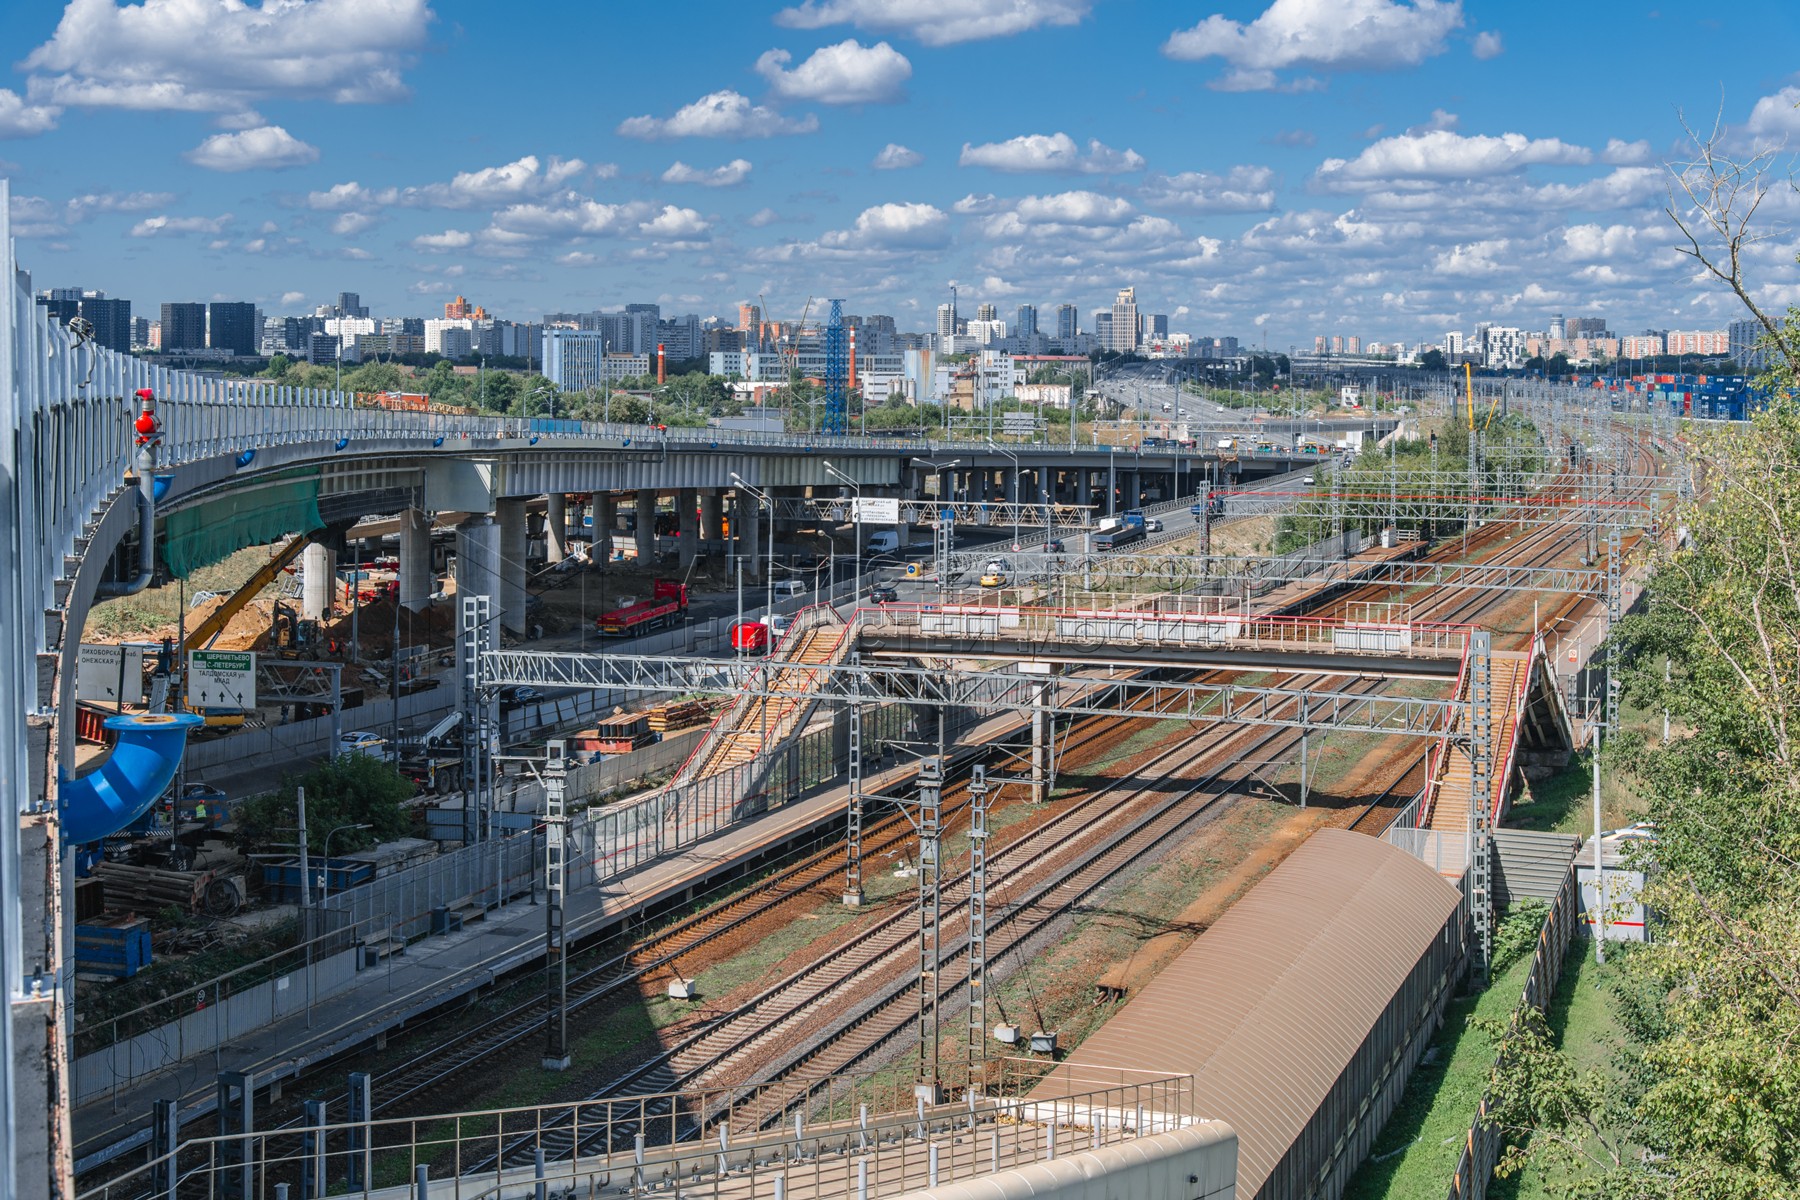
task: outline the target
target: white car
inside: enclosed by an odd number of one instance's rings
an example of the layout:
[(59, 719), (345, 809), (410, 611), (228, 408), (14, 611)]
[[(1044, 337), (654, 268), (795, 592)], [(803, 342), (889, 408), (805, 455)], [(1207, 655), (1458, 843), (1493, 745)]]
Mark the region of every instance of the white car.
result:
[(1146, 517), (1144, 521), (1144, 528), (1146, 533), (1158, 533), (1164, 531), (1164, 526), (1160, 519), (1153, 517)]
[(1302, 481), (1304, 485), (1310, 486), (1316, 484), (1315, 475), (1309, 474), (1304, 477)]
[(338, 750), (340, 754), (361, 753), (384, 760), (390, 761), (395, 757), (393, 748), (386, 739), (377, 734), (365, 731), (344, 733), (339, 737)]

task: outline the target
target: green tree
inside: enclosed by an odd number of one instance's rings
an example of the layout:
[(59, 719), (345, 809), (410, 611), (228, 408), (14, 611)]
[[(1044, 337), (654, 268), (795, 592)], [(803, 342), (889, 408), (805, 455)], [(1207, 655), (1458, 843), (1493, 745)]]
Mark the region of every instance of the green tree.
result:
[(347, 391), (373, 393), (403, 390), (407, 380), (400, 368), (393, 363), (371, 362), (362, 365), (344, 375), (342, 387)]
[(1447, 359), (1442, 351), (1436, 348), (1432, 348), (1425, 351), (1420, 357), (1419, 364), (1422, 370), (1432, 372), (1442, 372), (1448, 369)]
[(395, 767), (369, 754), (349, 753), (324, 762), (302, 774), (286, 776), (277, 792), (250, 800), (239, 809), (238, 837), (246, 847), (297, 840), (298, 788), (306, 789), (308, 848), (315, 854), (323, 853), (329, 831), (347, 825), (369, 825), (367, 830), (345, 829), (330, 840), (333, 854), (353, 851), (408, 834), (413, 822), (402, 804), (413, 796), (415, 788)]

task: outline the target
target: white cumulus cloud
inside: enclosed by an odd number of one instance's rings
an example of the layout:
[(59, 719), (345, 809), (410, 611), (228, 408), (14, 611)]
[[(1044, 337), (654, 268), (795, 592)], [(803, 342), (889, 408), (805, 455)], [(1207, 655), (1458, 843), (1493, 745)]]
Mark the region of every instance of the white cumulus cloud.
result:
[(950, 230), (948, 214), (932, 205), (924, 203), (884, 203), (864, 210), (858, 217), (852, 229), (826, 232), (820, 239), (821, 246), (837, 249), (935, 249), (948, 244)]
[(660, 175), (663, 182), (677, 184), (696, 184), (712, 187), (728, 187), (741, 183), (748, 177), (752, 169), (752, 162), (740, 158), (710, 170), (692, 167), (678, 160)]
[(1476, 34), (1471, 46), (1474, 57), (1480, 60), (1488, 60), (1499, 56), (1504, 50), (1502, 34), (1494, 31), (1484, 31)]
[(15, 92), (8, 89), (0, 89), (0, 138), (16, 138), (34, 136), (55, 128), (61, 112), (60, 107), (29, 104)]
[(303, 302), (305, 298), (305, 293), (300, 291), (292, 290), (282, 292), (279, 303), (285, 306), (290, 306)]
[(1195, 61), (1218, 58), (1233, 69), (1221, 83), (1228, 90), (1265, 90), (1282, 86), (1276, 71), (1293, 68), (1377, 70), (1416, 65), (1444, 50), (1446, 37), (1464, 23), (1461, 0), (1274, 0), (1260, 16), (1245, 24), (1215, 13), (1193, 27), (1170, 34), (1162, 53), (1173, 59)]
[(648, 236), (659, 238), (678, 239), (690, 238), (705, 232), (710, 226), (696, 210), (666, 204), (654, 218), (639, 225), (640, 232)]
[(130, 232), (130, 236), (137, 238), (165, 236), (178, 236), (194, 233), (216, 235), (224, 232), (234, 218), (230, 213), (215, 217), (171, 217), (166, 215), (147, 218), (137, 223)]
[(897, 143), (888, 143), (871, 163), (875, 170), (892, 170), (910, 168), (918, 165), (925, 160), (923, 155)]
[(1629, 165), (1641, 163), (1649, 160), (1651, 156), (1650, 143), (1646, 140), (1640, 140), (1628, 143), (1618, 138), (1609, 138), (1599, 157), (1600, 162), (1612, 165)]
[(1067, 26), (1076, 24), (1090, 12), (1093, 0), (805, 0), (799, 5), (780, 10), (775, 17), (778, 24), (793, 28), (811, 29), (847, 23), (860, 28), (897, 32), (932, 47), (1012, 35), (1044, 26)]
[(912, 74), (912, 63), (885, 41), (866, 47), (853, 39), (819, 49), (792, 70), (786, 68), (792, 57), (787, 50), (773, 49), (766, 52), (756, 62), (756, 71), (766, 79), (775, 95), (784, 99), (839, 105), (896, 102), (905, 99), (905, 84)]
[(646, 115), (628, 118), (617, 127), (620, 135), (649, 140), (682, 137), (752, 138), (814, 132), (818, 126), (817, 118), (809, 114), (798, 118), (789, 118), (770, 108), (752, 104), (748, 97), (729, 89), (711, 93), (679, 109), (667, 119)]
[(1144, 167), (1146, 161), (1133, 150), (1117, 151), (1092, 138), (1084, 152), (1067, 133), (1058, 132), (1052, 135), (1024, 135), (1002, 142), (979, 145), (964, 144), (959, 159), (959, 166), (978, 166), (1011, 173), (1046, 172), (1078, 174), (1107, 174), (1137, 171)]
[(435, 208), (454, 210), (489, 208), (556, 193), (589, 168), (580, 158), (566, 159), (554, 156), (542, 161), (535, 155), (527, 155), (506, 164), (459, 172), (449, 181), (404, 187), (368, 188), (353, 180), (307, 194), (308, 207), (322, 211), (364, 211), (386, 207)]
[(342, 236), (353, 236), (362, 232), (376, 223), (377, 218), (370, 214), (358, 212), (342, 213), (334, 219), (331, 227), (333, 233)]
[(421, 235), (412, 239), (412, 245), (418, 249), (430, 251), (441, 251), (465, 249), (473, 245), (475, 239), (473, 234), (467, 231), (451, 229), (437, 234)]
[(208, 169), (230, 172), (258, 169), (281, 169), (311, 164), (319, 159), (318, 148), (294, 137), (280, 126), (263, 126), (234, 133), (215, 134), (184, 155), (189, 162)]
[(1139, 200), (1149, 207), (1172, 209), (1198, 213), (1239, 213), (1269, 211), (1275, 207), (1274, 172), (1265, 166), (1233, 166), (1224, 176), (1206, 172), (1186, 172), (1174, 175), (1151, 175), (1136, 193)]
[(1458, 134), (1445, 129), (1382, 139), (1370, 145), (1353, 160), (1326, 159), (1314, 177), (1322, 185), (1354, 188), (1396, 180), (1442, 180), (1476, 178), (1514, 172), (1531, 165), (1585, 165), (1594, 159), (1591, 150), (1553, 138), (1531, 139), (1513, 132), (1495, 136)]
[(263, 98), (308, 99), (347, 102), (389, 102), (408, 94), (400, 75), (425, 43), (432, 15), (428, 0), (272, 0), (254, 5), (235, 0), (149, 0), (121, 6), (110, 0), (70, 0), (51, 38), (23, 59), (32, 98), (52, 105), (163, 110), (239, 112)]

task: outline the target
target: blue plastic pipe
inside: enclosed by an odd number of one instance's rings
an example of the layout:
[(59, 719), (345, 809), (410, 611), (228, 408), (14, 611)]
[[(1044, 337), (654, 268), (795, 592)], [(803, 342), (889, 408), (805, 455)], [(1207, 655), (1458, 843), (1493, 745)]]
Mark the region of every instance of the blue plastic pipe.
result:
[(65, 841), (77, 845), (97, 841), (127, 827), (145, 813), (171, 783), (184, 752), (189, 731), (204, 720), (197, 714), (166, 714), (120, 715), (108, 718), (103, 726), (116, 734), (113, 750), (99, 767), (77, 778), (59, 774), (59, 802)]

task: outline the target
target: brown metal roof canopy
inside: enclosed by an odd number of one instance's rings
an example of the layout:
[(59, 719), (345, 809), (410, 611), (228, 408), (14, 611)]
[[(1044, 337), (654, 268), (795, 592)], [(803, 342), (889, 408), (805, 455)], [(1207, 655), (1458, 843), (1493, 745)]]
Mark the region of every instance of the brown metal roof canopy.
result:
[[(1374, 838), (1332, 828), (1316, 832), (1070, 1056), (1081, 1065), (1193, 1074), (1196, 1117), (1227, 1122), (1240, 1136), (1238, 1196), (1336, 1195), (1378, 1130), (1440, 1014), (1450, 985), (1460, 974), (1464, 935), (1459, 892), (1413, 856)], [(1040, 1099), (1066, 1090), (1053, 1075), (1033, 1095)], [(1348, 1142), (1341, 1137), (1352, 1120), (1359, 1126)]]

